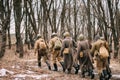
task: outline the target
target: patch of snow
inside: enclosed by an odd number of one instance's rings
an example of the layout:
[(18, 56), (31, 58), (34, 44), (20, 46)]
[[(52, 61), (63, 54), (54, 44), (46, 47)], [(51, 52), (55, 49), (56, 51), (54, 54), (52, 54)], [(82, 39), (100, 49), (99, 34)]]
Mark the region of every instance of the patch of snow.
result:
[(39, 68), (39, 66), (29, 66), (32, 68)]
[(120, 80), (120, 74), (113, 74), (112, 77), (117, 78), (119, 78)]
[(32, 78), (39, 79), (44, 78), (50, 76), (47, 74), (43, 74), (41, 75), (32, 75)]
[(6, 76), (7, 74), (8, 73), (12, 75), (13, 74), (15, 73), (13, 72), (8, 70), (3, 68), (3, 69), (0, 70), (0, 76)]
[(28, 60), (23, 60), (26, 62), (33, 62), (38, 60), (36, 59), (32, 59)]
[(20, 66), (16, 65), (17, 66), (12, 66), (13, 70), (15, 68), (20, 69)]
[(26, 73), (31, 74), (35, 73), (35, 72), (27, 70)]
[(35, 79), (39, 79), (44, 78), (49, 76), (51, 75), (45, 74), (39, 75), (35, 75), (23, 74), (18, 74), (14, 76), (16, 79), (17, 80), (18, 77), (18, 79), (21, 78), (30, 77)]
[(13, 80), (25, 80), (25, 78), (16, 78)]
[(1, 69), (0, 72), (0, 76), (6, 76), (6, 70), (5, 69)]
[(27, 74), (26, 74), (18, 74), (13, 77), (22, 78), (27, 76)]

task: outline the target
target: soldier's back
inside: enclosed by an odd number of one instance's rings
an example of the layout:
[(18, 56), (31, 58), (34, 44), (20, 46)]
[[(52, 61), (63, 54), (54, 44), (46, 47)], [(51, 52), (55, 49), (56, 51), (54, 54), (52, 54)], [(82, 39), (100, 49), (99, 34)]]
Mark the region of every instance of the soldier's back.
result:
[(87, 40), (83, 40), (85, 41), (80, 41), (79, 44), (81, 47), (81, 48), (85, 50), (85, 49), (89, 49), (89, 45)]

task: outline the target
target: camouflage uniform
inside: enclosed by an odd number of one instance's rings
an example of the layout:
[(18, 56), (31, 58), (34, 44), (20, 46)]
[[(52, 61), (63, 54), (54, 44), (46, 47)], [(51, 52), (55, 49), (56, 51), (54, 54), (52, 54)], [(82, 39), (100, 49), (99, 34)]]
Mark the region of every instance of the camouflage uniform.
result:
[(51, 37), (53, 38), (49, 41), (49, 50), (52, 56), (52, 62), (54, 66), (54, 71), (57, 71), (58, 69), (57, 65), (57, 61), (58, 59), (58, 63), (59, 61), (63, 68), (63, 59), (60, 55), (60, 50), (56, 50), (55, 51), (54, 46), (56, 39), (60, 39), (62, 44), (62, 40), (58, 37), (57, 38), (57, 34), (55, 33), (53, 33)]
[(49, 69), (50, 71), (51, 69), (50, 65), (48, 61), (49, 61), (47, 49), (41, 50), (40, 48), (40, 44), (38, 44), (42, 41), (46, 42), (44, 40), (44, 38), (43, 40), (40, 36), (36, 41), (34, 47), (35, 55), (37, 51), (38, 53), (38, 66), (41, 67), (41, 58), (43, 57), (44, 62), (46, 63)]
[[(69, 74), (70, 72), (71, 74), (71, 70), (74, 62), (73, 63), (74, 49), (77, 47), (75, 41), (71, 40), (73, 39), (71, 38), (69, 33), (67, 32), (65, 32), (64, 35), (65, 39), (63, 41), (61, 51), (61, 56), (65, 57), (64, 58), (64, 71), (63, 69), (64, 73), (67, 68)], [(76, 73), (78, 73), (78, 66), (74, 66), (76, 70), (75, 74)], [(69, 51), (65, 53), (64, 52), (65, 49), (69, 49)]]
[[(94, 58), (96, 61), (96, 65), (98, 72), (98, 73), (100, 77), (100, 80), (103, 76), (104, 73), (104, 77), (108, 75), (107, 74), (110, 76), (108, 78), (112, 77), (111, 76), (111, 71), (109, 67), (108, 58), (101, 59), (99, 55), (98, 55), (100, 47), (101, 47), (101, 44), (104, 44), (107, 50), (109, 51), (108, 43), (104, 40), (103, 41), (103, 37), (102, 36), (100, 40), (99, 38), (96, 42), (93, 43), (91, 51), (92, 56), (94, 56)], [(103, 74), (102, 75), (102, 73), (103, 73)]]
[(81, 34), (79, 37), (80, 42), (79, 40), (78, 45), (78, 49), (77, 50), (79, 51), (77, 51), (79, 63), (81, 65), (81, 69), (82, 77), (85, 77), (85, 72), (89, 72), (89, 74), (92, 80), (94, 77), (93, 69), (95, 68), (93, 68), (92, 59), (90, 53), (90, 46), (91, 46), (89, 42), (87, 41), (89, 40), (84, 40), (84, 36)]

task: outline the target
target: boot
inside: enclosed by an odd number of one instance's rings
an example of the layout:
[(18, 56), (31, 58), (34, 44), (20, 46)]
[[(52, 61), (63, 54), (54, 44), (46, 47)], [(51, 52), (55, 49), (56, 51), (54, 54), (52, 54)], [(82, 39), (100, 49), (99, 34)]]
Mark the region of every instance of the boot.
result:
[(99, 78), (101, 80), (105, 80), (104, 77), (103, 73), (102, 72)]
[(86, 77), (85, 76), (85, 71), (81, 71), (83, 72), (80, 74), (82, 74), (82, 78)]
[(54, 65), (54, 70), (52, 71), (58, 71), (57, 64), (56, 63), (52, 64)]
[(108, 73), (108, 80), (112, 77), (112, 74), (110, 73)]
[(102, 73), (104, 77), (106, 80), (107, 78), (107, 71), (105, 70), (104, 69)]
[(94, 79), (94, 75), (93, 70), (90, 70), (89, 72), (91, 80), (92, 79)]
[(72, 73), (71, 72), (71, 69), (68, 69), (68, 74)]
[(74, 67), (76, 71), (75, 70), (75, 74), (78, 74), (79, 69), (80, 65), (77, 65), (77, 67)]
[(61, 65), (63, 69), (63, 72), (65, 72), (64, 63), (65, 62), (60, 62)]
[(92, 75), (89, 73), (91, 72), (90, 69), (87, 69), (88, 74), (86, 75), (88, 76)]
[(46, 61), (46, 63), (48, 67), (49, 70), (51, 70), (51, 68), (50, 64)]
[(38, 62), (38, 66), (41, 67), (41, 62)]
[(112, 77), (111, 70), (109, 67), (107, 69), (108, 79), (110, 79)]

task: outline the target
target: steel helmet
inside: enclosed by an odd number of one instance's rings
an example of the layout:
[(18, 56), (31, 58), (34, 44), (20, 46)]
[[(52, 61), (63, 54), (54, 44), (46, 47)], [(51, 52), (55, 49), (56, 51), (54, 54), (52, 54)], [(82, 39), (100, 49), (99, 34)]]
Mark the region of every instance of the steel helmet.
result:
[(80, 33), (79, 38), (80, 41), (84, 40), (84, 36), (85, 35), (81, 34)]
[(70, 33), (68, 32), (66, 32), (62, 35), (65, 37), (70, 36)]
[(51, 36), (51, 37), (56, 36), (57, 36), (57, 33), (53, 32)]

